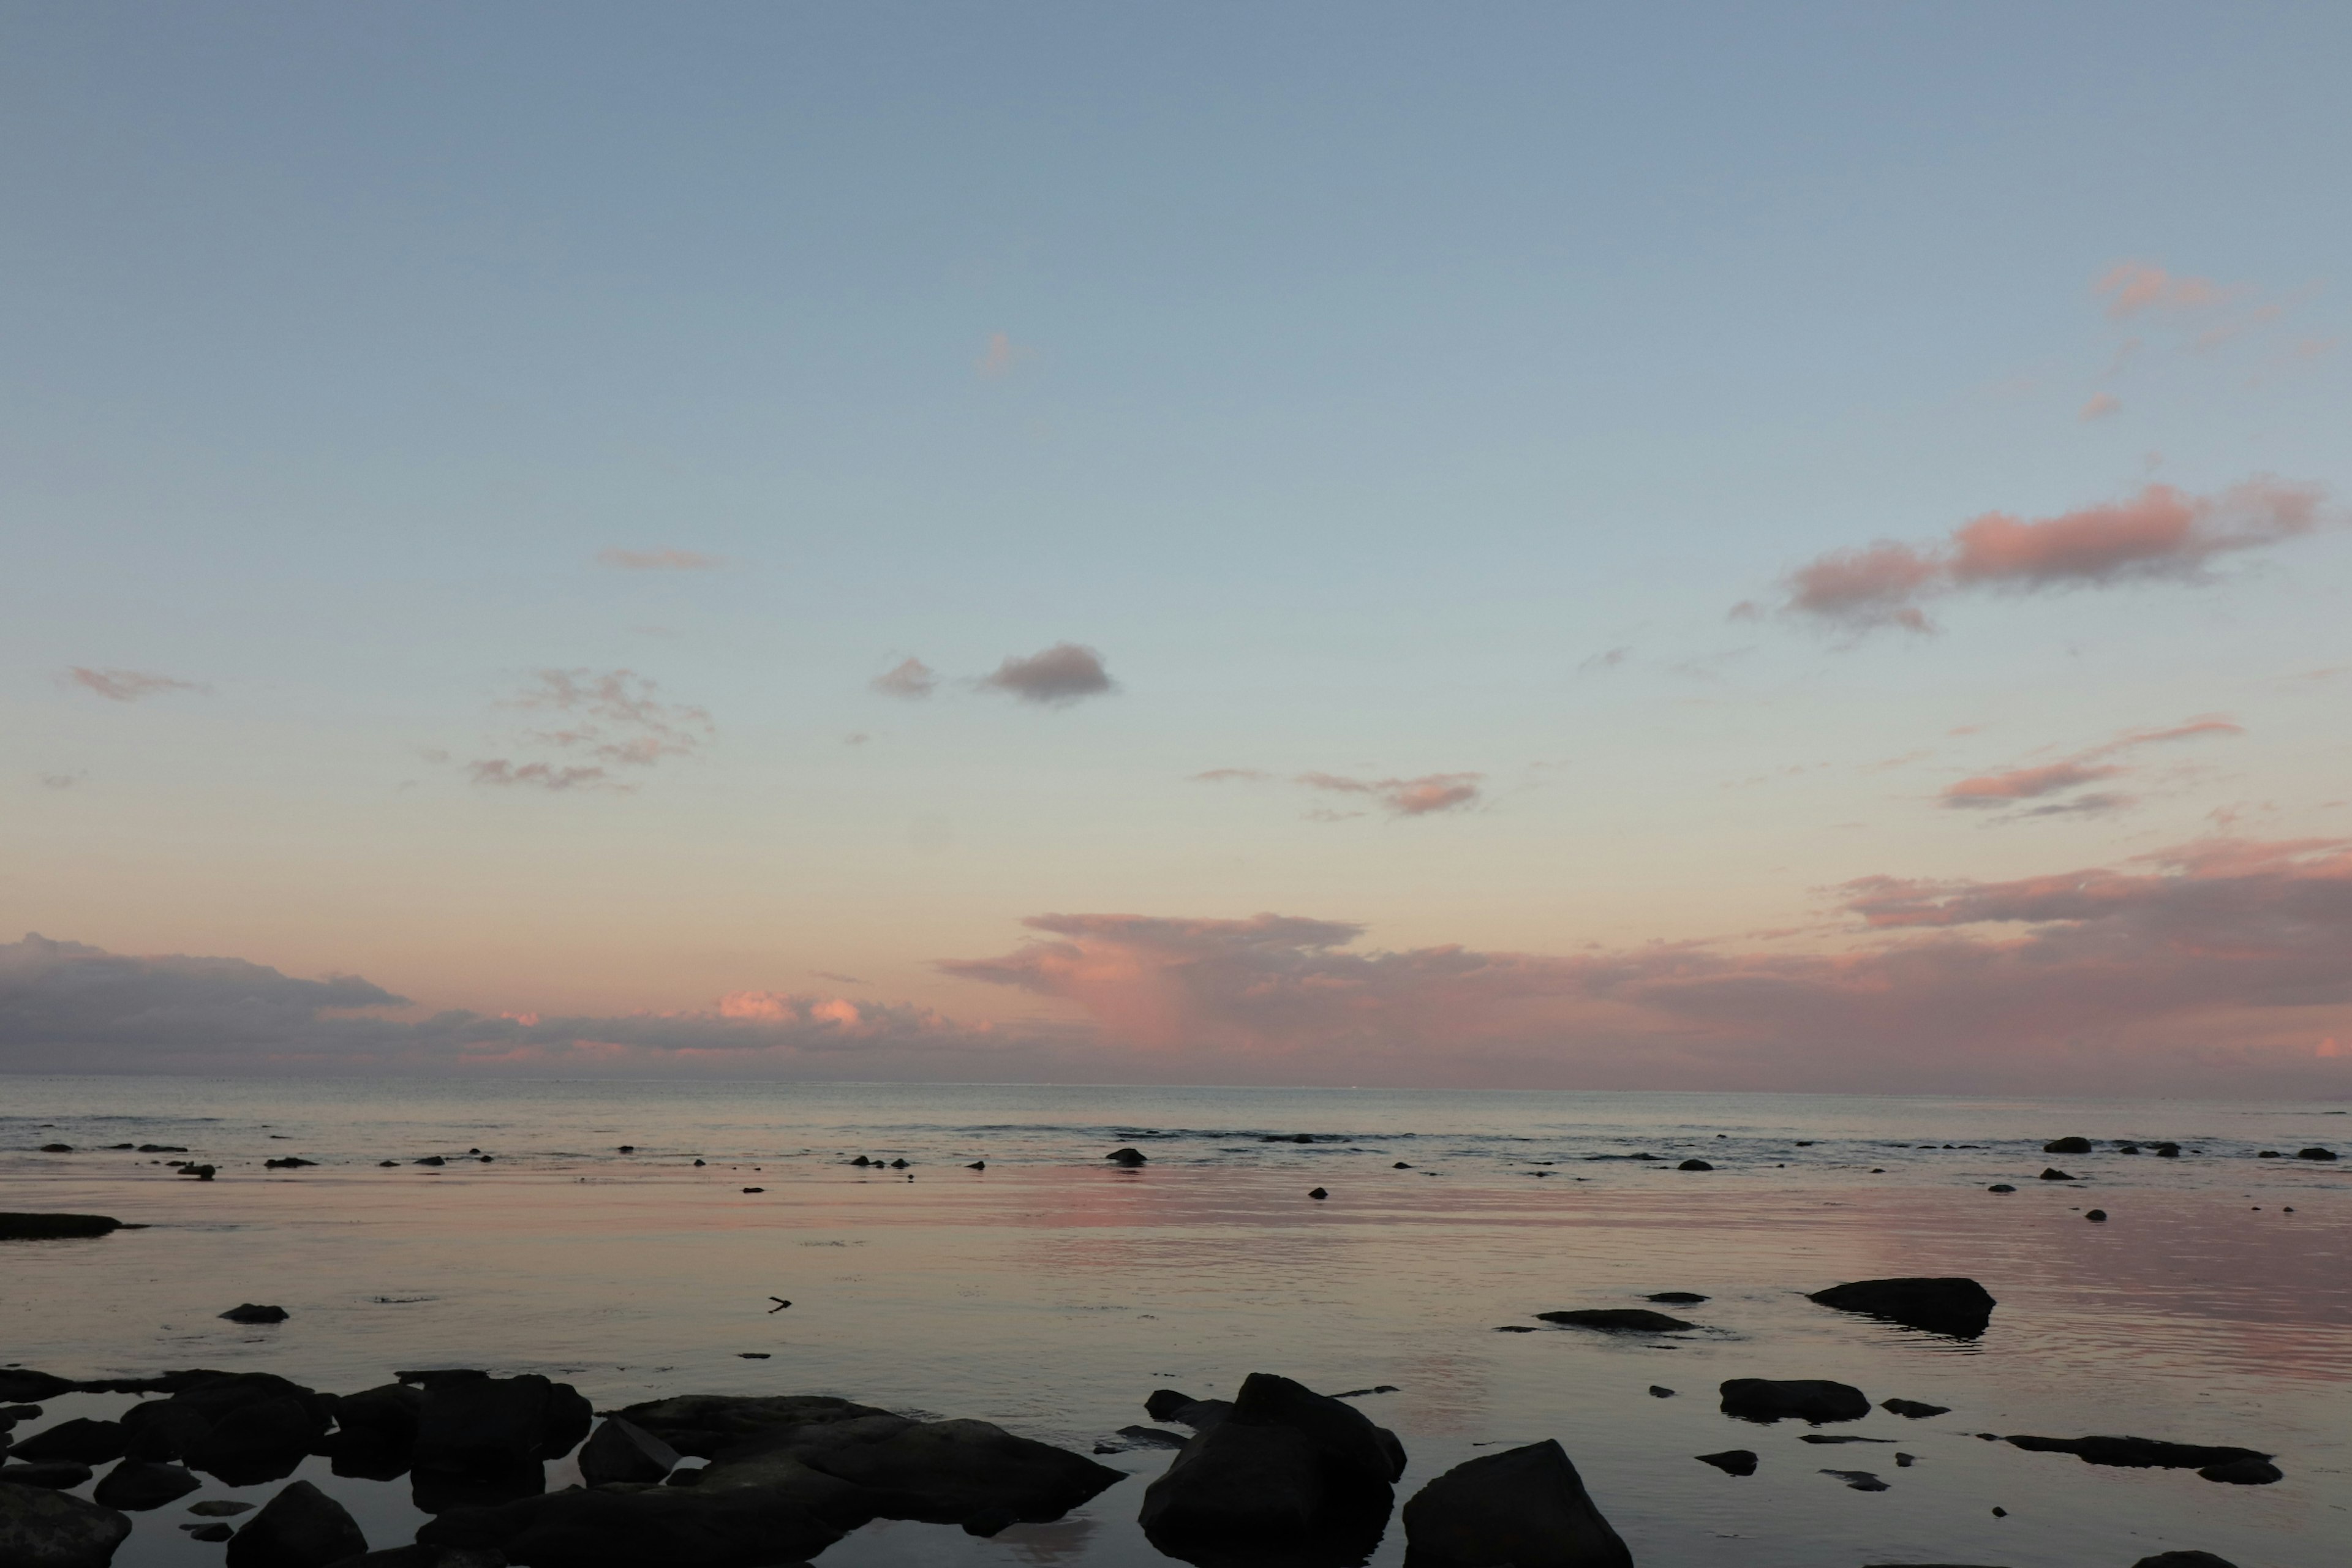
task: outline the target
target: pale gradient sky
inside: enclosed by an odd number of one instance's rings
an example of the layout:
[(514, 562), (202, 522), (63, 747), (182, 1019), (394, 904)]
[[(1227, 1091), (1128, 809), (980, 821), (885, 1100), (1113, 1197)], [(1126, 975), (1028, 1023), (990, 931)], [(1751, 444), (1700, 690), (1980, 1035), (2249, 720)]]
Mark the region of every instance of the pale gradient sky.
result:
[[(2327, 5), (0, 5), (0, 927), (116, 954), (238, 959), (257, 971), (107, 963), (78, 949), (0, 952), (0, 1068), (521, 1066), (944, 1078), (2080, 1089), (2112, 1081), (2352, 1094), (2352, 578), (2348, 12)], [(2105, 868), (2114, 899), (2089, 914), (2012, 887)], [(2000, 918), (1927, 916), (1870, 878), (1935, 886)], [(406, 999), (350, 1014), (293, 983), (331, 974)], [(530, 1015), (520, 1040), (437, 1011)]]

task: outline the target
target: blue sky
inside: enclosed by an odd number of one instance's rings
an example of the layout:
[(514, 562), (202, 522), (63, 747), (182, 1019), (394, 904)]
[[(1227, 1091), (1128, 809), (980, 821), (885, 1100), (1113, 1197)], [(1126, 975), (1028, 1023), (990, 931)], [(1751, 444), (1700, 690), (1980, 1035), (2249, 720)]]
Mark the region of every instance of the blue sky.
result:
[[(1835, 888), (1865, 877), (1999, 881), (2109, 865), (2221, 833), (2277, 843), (2345, 833), (2344, 635), (2347, 218), (2341, 8), (2183, 6), (94, 5), (0, 5), (0, 491), (15, 565), (5, 580), (0, 923), (121, 952), (231, 955), (298, 975), (357, 973), (424, 1005), (617, 1016), (706, 1008), (722, 994), (841, 991), (972, 1018), (1117, 1028), (1096, 994), (971, 981), (935, 966), (1014, 948), (1026, 917), (1086, 910), (1234, 921), (1265, 911), (1364, 925), (1370, 949), (1559, 954), (1807, 927), (1822, 952), (1853, 944)], [(2200, 499), (2264, 475), (2321, 494), (2311, 528), (2183, 570), (1949, 596), (1927, 635), (1769, 613), (1803, 563), (1886, 538), (1924, 546), (1988, 511), (2046, 520), (2167, 485)], [(710, 722), (689, 749), (563, 792), (475, 781), (474, 762), (581, 763), (521, 702), (551, 671), (627, 672)], [(2218, 713), (2238, 728), (2133, 752), (2127, 805), (2035, 817), (1941, 806), (1947, 787)], [(1065, 641), (1097, 650), (1117, 689), (1060, 706), (968, 682)], [(1583, 1017), (1506, 1028), (1536, 1074), (1575, 1071)], [(1458, 810), (1384, 810), (1380, 781), (1478, 774)], [(919, 701), (867, 684), (909, 657), (943, 679)], [(2174, 290), (2121, 314), (2120, 266), (2156, 269)], [(612, 567), (608, 550), (708, 557), (696, 571)], [(188, 682), (110, 697), (74, 668)]]

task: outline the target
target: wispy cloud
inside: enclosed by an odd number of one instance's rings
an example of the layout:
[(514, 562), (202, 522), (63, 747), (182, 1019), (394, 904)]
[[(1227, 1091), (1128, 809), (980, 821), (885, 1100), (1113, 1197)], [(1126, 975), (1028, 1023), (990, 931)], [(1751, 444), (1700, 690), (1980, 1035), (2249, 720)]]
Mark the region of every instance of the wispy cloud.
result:
[(1008, 656), (994, 673), (980, 679), (981, 687), (1007, 692), (1023, 700), (1051, 706), (1066, 706), (1089, 697), (1109, 692), (1115, 689), (1098, 651), (1091, 647), (1065, 641), (1029, 657)]
[(615, 546), (600, 551), (595, 559), (607, 567), (637, 572), (696, 571), (716, 570), (727, 564), (723, 558), (698, 552), (666, 547), (648, 551), (632, 550)]
[(1191, 776), (1192, 782), (1216, 783), (1221, 782), (1265, 782), (1274, 775), (1261, 770), (1245, 768), (1222, 767), (1201, 772)]
[(110, 700), (131, 703), (159, 693), (175, 690), (201, 692), (210, 689), (202, 684), (158, 674), (118, 668), (95, 668), (71, 666), (61, 679), (67, 685), (88, 690)]
[(937, 688), (940, 679), (937, 672), (919, 658), (909, 657), (870, 682), (871, 689), (883, 694), (904, 699), (921, 699), (929, 697)]
[(2146, 313), (2177, 313), (2210, 310), (2245, 295), (2246, 289), (2221, 285), (2207, 278), (2174, 274), (2154, 264), (2127, 260), (2113, 267), (2094, 285), (2094, 293), (2105, 300), (2108, 318), (2120, 321)]
[(555, 728), (530, 731), (528, 738), (541, 744), (580, 752), (610, 764), (649, 767), (665, 757), (691, 755), (715, 736), (715, 728), (706, 709), (662, 701), (656, 683), (631, 670), (543, 669), (534, 685), (504, 705), (514, 709), (561, 714), (569, 721)]
[(555, 766), (540, 761), (518, 764), (507, 759), (484, 759), (467, 763), (467, 770), (474, 784), (500, 786), (516, 785), (558, 792), (579, 788), (595, 788), (610, 783), (606, 769), (592, 765)]
[(1001, 379), (1011, 374), (1018, 364), (1034, 356), (1035, 351), (1032, 347), (1015, 342), (1007, 332), (996, 331), (988, 335), (982, 355), (974, 365), (979, 374), (987, 379)]
[(1888, 542), (1830, 552), (1798, 569), (1786, 580), (1782, 612), (1855, 632), (1895, 626), (1923, 632), (1934, 629), (1923, 603), (1939, 595), (1973, 591), (2021, 594), (2053, 589), (2102, 587), (2157, 580), (2197, 582), (2218, 555), (2265, 547), (2310, 531), (2319, 524), (2323, 492), (2319, 488), (2261, 479), (2203, 498), (2168, 486), (2155, 483), (2122, 501), (2030, 520), (2001, 512), (1986, 513), (1959, 526), (1942, 542), (1922, 545)]
[(2080, 408), (2077, 415), (2078, 421), (2087, 423), (2108, 417), (2119, 412), (2122, 406), (2120, 401), (2111, 394), (2103, 392), (2093, 395)]
[[(2242, 735), (2243, 727), (2226, 716), (2207, 714), (2168, 728), (2126, 731), (2111, 739), (2055, 762), (2021, 766), (1963, 779), (1945, 788), (1939, 798), (1945, 806), (1965, 809), (2000, 809), (2074, 791), (2085, 785), (2119, 777), (2133, 770), (2111, 759), (2143, 747), (2197, 738)], [(2131, 795), (2102, 791), (2031, 808), (2023, 816), (2097, 815), (2121, 810), (2136, 803)]]
[(1391, 816), (1402, 817), (1420, 816), (1470, 807), (1480, 801), (1483, 773), (1433, 773), (1412, 778), (1363, 779), (1317, 772), (1300, 774), (1297, 782), (1320, 791), (1369, 796)]

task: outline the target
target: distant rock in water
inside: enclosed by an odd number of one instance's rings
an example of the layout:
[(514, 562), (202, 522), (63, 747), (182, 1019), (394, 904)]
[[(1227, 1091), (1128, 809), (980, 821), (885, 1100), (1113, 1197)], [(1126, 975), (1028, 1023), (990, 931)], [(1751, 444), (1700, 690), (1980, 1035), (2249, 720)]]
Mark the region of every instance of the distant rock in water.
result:
[(121, 1542), (131, 1532), (132, 1523), (124, 1514), (57, 1490), (20, 1485), (0, 1485), (0, 1562), (32, 1568), (107, 1568)]
[(2093, 1152), (2093, 1142), (2086, 1138), (2076, 1136), (2068, 1136), (2045, 1143), (2042, 1152), (2057, 1154), (2083, 1154)]
[(1549, 1440), (1473, 1458), (1433, 1479), (1403, 1507), (1402, 1519), (1407, 1537), (1406, 1563), (1413, 1568), (1486, 1568), (1507, 1563), (1515, 1568), (1633, 1568), (1632, 1554), (1592, 1501), (1572, 1463), (1556, 1440)]
[(1698, 1325), (1662, 1313), (1642, 1309), (1592, 1309), (1549, 1311), (1534, 1314), (1538, 1320), (1561, 1325), (1613, 1332), (1662, 1332), (1692, 1330)]
[(2109, 1218), (2105, 1209), (2094, 1208), (2085, 1213), (2084, 1217), (2086, 1221), (2095, 1223), (2104, 1223)]
[(1994, 1184), (1986, 1188), (1990, 1192), (1995, 1194), (2012, 1194), (2017, 1190), (2012, 1184)]
[(2236, 1568), (2235, 1564), (2212, 1553), (2200, 1551), (2187, 1550), (2168, 1552), (2140, 1559), (2132, 1568)]
[(264, 1163), (266, 1169), (291, 1169), (315, 1166), (316, 1162), (294, 1156), (289, 1156), (284, 1158), (266, 1159)]
[(1708, 1162), (1702, 1159), (1693, 1158), (1683, 1161), (1676, 1166), (1677, 1170), (1690, 1172), (1703, 1172), (1713, 1171), (1716, 1167)]
[(1723, 1382), (1719, 1387), (1721, 1413), (1737, 1418), (1766, 1424), (1787, 1418), (1802, 1419), (1812, 1425), (1864, 1418), (1871, 1408), (1867, 1398), (1859, 1388), (1831, 1380), (1790, 1380), (1737, 1379)]
[(1140, 1166), (1148, 1163), (1148, 1157), (1133, 1147), (1123, 1147), (1106, 1154), (1106, 1159), (1117, 1164), (1130, 1168)]
[(1649, 1294), (1644, 1299), (1654, 1302), (1671, 1304), (1699, 1304), (1710, 1300), (1707, 1296), (1687, 1291), (1672, 1290)]
[(1880, 1408), (1909, 1419), (1922, 1419), (1948, 1413), (1949, 1407), (1900, 1398), (1890, 1398), (1881, 1402)]
[(127, 1440), (123, 1426), (119, 1421), (73, 1417), (15, 1443), (10, 1456), (16, 1460), (39, 1464), (61, 1462), (92, 1466), (110, 1462), (124, 1456)]
[(2208, 1475), (2208, 1479), (2262, 1485), (2281, 1479), (2281, 1474), (2268, 1463), (2272, 1455), (2237, 1447), (2185, 1444), (2131, 1436), (2095, 1436), (2077, 1438), (2061, 1438), (2019, 1435), (2006, 1437), (2008, 1444), (2027, 1451), (2069, 1453), (2093, 1465), (2140, 1468), (2191, 1468), (2203, 1473), (2249, 1463), (2261, 1467), (2222, 1476)]
[(1733, 1449), (1713, 1454), (1696, 1456), (1699, 1461), (1713, 1466), (1727, 1474), (1738, 1477), (1753, 1476), (1758, 1467), (1758, 1456), (1751, 1450)]
[(0, 1212), (0, 1241), (81, 1238), (105, 1236), (121, 1226), (121, 1222), (110, 1216), (76, 1214)]
[(1978, 1338), (1987, 1330), (1996, 1300), (1979, 1282), (1967, 1278), (1900, 1278), (1851, 1282), (1810, 1294), (1808, 1299), (1819, 1304), (1957, 1338)]
[(290, 1314), (281, 1306), (245, 1303), (217, 1315), (220, 1319), (242, 1324), (270, 1324), (288, 1321)]
[(1649, 1385), (1648, 1394), (1654, 1398), (1668, 1398), (1676, 1396), (1676, 1390), (1661, 1385)]
[(1328, 1199), (1328, 1194), (1326, 1189), (1319, 1186), (1310, 1190), (1307, 1195), (1311, 1199), (1319, 1201)]
[(2323, 1146), (2312, 1146), (2298, 1150), (2295, 1157), (2302, 1160), (2323, 1162), (2332, 1162), (2338, 1158), (2337, 1153), (2332, 1150)]
[(2077, 1179), (2071, 1174), (2053, 1167), (2046, 1167), (2038, 1179), (2044, 1181), (2072, 1181)]
[(1889, 1490), (1888, 1485), (1873, 1473), (1864, 1471), (1823, 1468), (1820, 1473), (1838, 1478), (1853, 1489), (1872, 1492)]

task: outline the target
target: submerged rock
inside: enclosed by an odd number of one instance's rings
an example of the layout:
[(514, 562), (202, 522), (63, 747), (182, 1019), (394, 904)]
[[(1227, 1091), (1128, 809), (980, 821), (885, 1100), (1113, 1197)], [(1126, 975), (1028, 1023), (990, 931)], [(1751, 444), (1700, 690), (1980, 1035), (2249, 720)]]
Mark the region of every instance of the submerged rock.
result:
[(2283, 1471), (2266, 1459), (2248, 1458), (2201, 1468), (2199, 1471), (2200, 1478), (2209, 1481), (2239, 1485), (2270, 1485), (2284, 1479)]
[(1969, 1278), (1899, 1278), (1850, 1282), (1809, 1294), (1808, 1299), (1819, 1304), (1958, 1338), (1977, 1338), (1986, 1331), (1996, 1301), (1979, 1283)]
[(2204, 1469), (2229, 1466), (2244, 1460), (2266, 1463), (2272, 1455), (2237, 1447), (2185, 1444), (2132, 1436), (2096, 1436), (2075, 1438), (2062, 1438), (2019, 1435), (2005, 1438), (2012, 1446), (2028, 1451), (2070, 1453), (2091, 1464), (2122, 1468), (2152, 1468)]
[(89, 1481), (94, 1472), (89, 1465), (69, 1461), (54, 1461), (46, 1463), (13, 1464), (0, 1466), (0, 1485), (17, 1486), (60, 1491), (70, 1490)]
[(1839, 1478), (1852, 1489), (1873, 1492), (1891, 1489), (1888, 1485), (1873, 1473), (1864, 1471), (1823, 1468), (1820, 1473)]
[(419, 1545), (496, 1550), (511, 1563), (543, 1568), (761, 1568), (812, 1558), (839, 1540), (843, 1532), (827, 1525), (790, 1498), (757, 1488), (721, 1491), (657, 1488), (625, 1492), (577, 1488), (493, 1507), (451, 1511), (418, 1529)]
[(2086, 1138), (2076, 1136), (2068, 1136), (2043, 1144), (2042, 1152), (2057, 1154), (2082, 1154), (2091, 1152), (2093, 1149), (2093, 1142)]
[(1631, 1553), (1592, 1501), (1571, 1461), (1556, 1440), (1549, 1440), (1471, 1459), (1432, 1480), (1404, 1506), (1402, 1515), (1407, 1536), (1406, 1568), (1487, 1568), (1507, 1563), (1516, 1568), (1633, 1568)]
[(1711, 1299), (1706, 1296), (1688, 1291), (1671, 1290), (1649, 1294), (1644, 1299), (1654, 1302), (1667, 1304), (1699, 1304)]
[(1869, 1400), (1857, 1387), (1829, 1380), (1733, 1379), (1720, 1384), (1720, 1407), (1724, 1415), (1765, 1425), (1785, 1418), (1802, 1419), (1812, 1425), (1859, 1419), (1869, 1414)]
[(1541, 1321), (1612, 1332), (1662, 1332), (1692, 1330), (1698, 1325), (1662, 1313), (1642, 1309), (1594, 1309), (1550, 1311), (1533, 1314)]
[(94, 1466), (121, 1458), (127, 1450), (123, 1426), (117, 1421), (72, 1418), (14, 1443), (10, 1457), (16, 1460), (35, 1463), (63, 1462)]
[(364, 1536), (347, 1509), (310, 1482), (298, 1480), (284, 1488), (236, 1532), (226, 1551), (226, 1568), (324, 1568), (368, 1551)]
[(24, 1368), (0, 1367), (0, 1399), (13, 1402), (47, 1400), (76, 1390), (79, 1385), (73, 1381), (48, 1373)]
[(126, 1458), (100, 1480), (92, 1494), (100, 1506), (129, 1511), (147, 1511), (163, 1506), (200, 1489), (203, 1482), (184, 1467)]
[(1351, 1406), (1278, 1376), (1255, 1373), (1245, 1380), (1228, 1416), (1201, 1430), (1146, 1492), (1139, 1518), (1149, 1539), (1163, 1552), (1196, 1563), (1253, 1561), (1300, 1563), (1356, 1562), (1379, 1542), (1393, 1503), (1392, 1483), (1402, 1472), (1405, 1455), (1395, 1438)]
[(335, 1475), (389, 1481), (406, 1472), (414, 1450), (424, 1397), (422, 1390), (395, 1382), (333, 1400), (332, 1406), (337, 1429), (323, 1444)]
[(2044, 1181), (2072, 1181), (2076, 1179), (2072, 1174), (2053, 1167), (2044, 1167), (2038, 1179)]
[(81, 1238), (101, 1237), (121, 1227), (121, 1222), (110, 1216), (60, 1213), (0, 1212), (0, 1241), (11, 1240)]
[(1752, 1450), (1733, 1449), (1696, 1457), (1699, 1461), (1707, 1464), (1736, 1477), (1753, 1476), (1758, 1467), (1759, 1458)]
[(1140, 1166), (1148, 1162), (1148, 1157), (1132, 1147), (1124, 1147), (1108, 1153), (1104, 1158), (1117, 1164), (1131, 1168)]
[(217, 1315), (220, 1319), (242, 1324), (271, 1324), (288, 1321), (290, 1314), (281, 1306), (245, 1303)]
[(1146, 1412), (1155, 1420), (1174, 1421), (1200, 1431), (1223, 1420), (1234, 1410), (1233, 1402), (1214, 1399), (1200, 1400), (1173, 1390), (1162, 1389), (1154, 1392), (1145, 1402)]
[(0, 1561), (14, 1568), (105, 1568), (132, 1528), (131, 1520), (119, 1511), (56, 1490), (0, 1483)]
[(2331, 1162), (2339, 1158), (2336, 1152), (2324, 1146), (2313, 1146), (2298, 1150), (2295, 1157), (2302, 1160), (2322, 1162)]
[(1900, 1398), (1890, 1398), (1881, 1402), (1880, 1408), (1909, 1419), (1920, 1419), (1948, 1413), (1948, 1407)]

